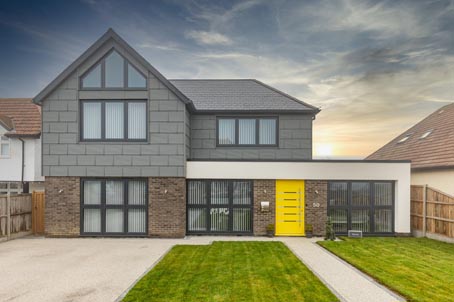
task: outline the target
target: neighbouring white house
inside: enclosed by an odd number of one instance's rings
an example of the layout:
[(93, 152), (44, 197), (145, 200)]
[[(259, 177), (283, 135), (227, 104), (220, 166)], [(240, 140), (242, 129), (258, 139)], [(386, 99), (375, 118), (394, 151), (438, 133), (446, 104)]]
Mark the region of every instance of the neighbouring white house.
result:
[(30, 99), (16, 99), (10, 98), (6, 99), (2, 98), (0, 101), (0, 194), (5, 194), (8, 190), (8, 186), (11, 193), (25, 193), (44, 189), (43, 183), (44, 179), (41, 172), (41, 116), (40, 107), (32, 103)]
[(372, 154), (366, 158), (369, 160), (411, 160), (411, 185), (428, 185), (434, 188), (454, 196), (454, 103), (440, 108), (412, 127), (404, 132)]

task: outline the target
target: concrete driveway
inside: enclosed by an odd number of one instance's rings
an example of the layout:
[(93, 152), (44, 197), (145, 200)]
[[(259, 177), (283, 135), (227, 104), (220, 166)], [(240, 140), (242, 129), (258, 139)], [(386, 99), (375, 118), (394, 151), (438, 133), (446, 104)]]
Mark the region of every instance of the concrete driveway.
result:
[(60, 302), (79, 301), (115, 301), (124, 293), (168, 251), (174, 244), (208, 244), (214, 240), (268, 240), (260, 237), (190, 237), (183, 239), (97, 238), (54, 239), (48, 238), (26, 237), (6, 242), (0, 243), (0, 301), (56, 301)]
[(0, 244), (0, 301), (114, 301), (172, 247), (178, 241), (169, 239), (61, 239), (37, 238), (25, 238), (5, 242)]

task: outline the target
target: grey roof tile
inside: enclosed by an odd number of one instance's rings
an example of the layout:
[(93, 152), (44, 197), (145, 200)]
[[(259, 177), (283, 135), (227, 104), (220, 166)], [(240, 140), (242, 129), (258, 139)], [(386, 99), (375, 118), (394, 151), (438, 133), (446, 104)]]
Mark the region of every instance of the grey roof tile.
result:
[(256, 80), (250, 79), (240, 79), (236, 80), (232, 79), (224, 80), (193, 80), (179, 79), (170, 81), (174, 86), (193, 102), (196, 111), (300, 111), (305, 111), (309, 113), (317, 113), (319, 109), (296, 99), (276, 89)]

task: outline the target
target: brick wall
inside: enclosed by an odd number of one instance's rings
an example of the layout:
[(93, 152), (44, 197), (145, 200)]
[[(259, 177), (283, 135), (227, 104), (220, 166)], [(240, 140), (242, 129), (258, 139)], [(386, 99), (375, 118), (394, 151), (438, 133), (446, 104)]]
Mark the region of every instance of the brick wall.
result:
[(184, 237), (186, 233), (186, 183), (185, 178), (167, 177), (158, 177), (154, 178), (149, 178), (149, 223), (148, 228), (150, 237)]
[[(275, 180), (254, 180), (254, 198), (253, 229), (254, 235), (266, 235), (266, 228), (268, 224), (275, 224)], [(270, 211), (265, 213), (261, 212), (260, 205), (261, 201), (270, 201)]]
[(305, 224), (312, 224), (313, 228), (313, 235), (325, 235), (325, 224), (327, 220), (327, 181), (315, 180), (307, 180), (305, 183)]
[(52, 237), (72, 237), (80, 235), (80, 178), (76, 177), (46, 177), (45, 184), (45, 235)]

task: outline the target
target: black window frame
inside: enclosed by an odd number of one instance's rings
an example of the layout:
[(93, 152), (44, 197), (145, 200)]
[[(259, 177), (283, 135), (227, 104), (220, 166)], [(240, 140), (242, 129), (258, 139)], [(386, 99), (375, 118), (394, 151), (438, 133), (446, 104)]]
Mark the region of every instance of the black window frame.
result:
[[(94, 91), (105, 90), (109, 91), (128, 90), (132, 90), (134, 91), (141, 90), (145, 91), (148, 90), (148, 79), (146, 75), (142, 72), (133, 64), (127, 59), (117, 50), (115, 48), (111, 48), (108, 52), (79, 77), (79, 89), (85, 91)], [(123, 87), (106, 87), (105, 74), (105, 59), (114, 51), (118, 53), (122, 57), (124, 61), (123, 72)], [(101, 67), (101, 87), (83, 87), (83, 79), (93, 70), (99, 66)], [(135, 70), (145, 78), (145, 87), (128, 87), (128, 65), (132, 66)]]
[[(275, 147), (279, 147), (279, 116), (240, 116), (242, 117), (236, 116), (216, 116), (216, 147)], [(239, 119), (255, 119), (255, 144), (239, 144)], [(219, 120), (235, 120), (235, 144), (219, 144)], [(275, 128), (275, 144), (259, 144), (260, 136), (260, 119), (272, 119), (276, 121)]]
[[(80, 142), (148, 142), (149, 132), (149, 107), (148, 100), (142, 99), (106, 99), (98, 100), (88, 99), (84, 99), (79, 102), (80, 121), (79, 126), (79, 136)], [(124, 120), (123, 131), (124, 135), (124, 139), (109, 139), (105, 138), (106, 127), (105, 122), (105, 103), (114, 103), (116, 102), (120, 102), (124, 104), (123, 110)], [(129, 139), (128, 127), (129, 115), (128, 116), (129, 103), (139, 103), (141, 102), (145, 103), (146, 108), (145, 127), (145, 133), (146, 135), (144, 139)], [(91, 139), (87, 139), (83, 137), (84, 131), (84, 103), (101, 103), (101, 138)]]
[[(245, 179), (190, 179), (186, 181), (186, 192), (188, 192), (189, 183), (192, 181), (204, 182), (206, 190), (206, 204), (189, 204), (188, 196), (186, 199), (186, 233), (189, 235), (204, 235), (208, 234), (223, 235), (249, 235), (253, 234), (254, 208), (254, 184), (253, 180)], [(215, 209), (218, 208), (228, 208), (229, 212), (228, 231), (211, 231), (211, 218), (210, 213), (211, 209)], [(206, 231), (189, 231), (189, 208), (199, 208), (206, 209), (207, 229)], [(246, 182), (250, 183), (251, 189), (251, 202), (249, 205), (239, 204), (233, 204), (233, 182)], [(243, 208), (250, 209), (251, 216), (250, 219), (250, 231), (246, 232), (238, 231), (233, 231), (233, 210), (238, 208)], [(228, 197), (229, 201), (228, 204), (211, 204), (211, 183), (214, 181), (223, 181), (228, 182)]]
[[(328, 181), (327, 188), (328, 193), (327, 208), (327, 216), (329, 216), (331, 210), (347, 210), (347, 232), (336, 232), (337, 234), (344, 235), (348, 234), (348, 230), (352, 230), (352, 210), (368, 209), (370, 219), (369, 232), (364, 232), (362, 233), (368, 236), (386, 236), (395, 234), (395, 197), (396, 193), (395, 188), (395, 181), (383, 180), (337, 180), (333, 181)], [(369, 205), (352, 205), (352, 183), (368, 183), (370, 188), (369, 197)], [(390, 209), (392, 217), (392, 224), (390, 232), (375, 232), (375, 209)], [(392, 205), (375, 205), (375, 183), (387, 183), (392, 185)], [(332, 197), (330, 187), (334, 183), (347, 183), (347, 205), (331, 205), (330, 201)]]
[[(144, 237), (148, 236), (148, 205), (149, 201), (148, 182), (148, 178), (80, 178), (80, 236), (93, 236), (116, 237)], [(145, 181), (146, 199), (145, 205), (136, 205), (128, 203), (128, 190), (129, 192), (128, 181)], [(123, 195), (123, 199), (124, 201), (122, 205), (106, 204), (106, 181), (122, 181), (124, 190)], [(106, 209), (122, 209), (124, 217), (123, 218), (124, 227), (123, 232), (105, 232), (106, 223)], [(132, 232), (128, 232), (128, 219), (129, 209), (145, 209), (146, 214), (145, 225), (145, 233)], [(87, 181), (97, 181), (101, 182), (101, 204), (84, 204), (84, 183)], [(84, 232), (84, 209), (100, 209), (101, 221), (101, 232)]]

